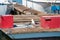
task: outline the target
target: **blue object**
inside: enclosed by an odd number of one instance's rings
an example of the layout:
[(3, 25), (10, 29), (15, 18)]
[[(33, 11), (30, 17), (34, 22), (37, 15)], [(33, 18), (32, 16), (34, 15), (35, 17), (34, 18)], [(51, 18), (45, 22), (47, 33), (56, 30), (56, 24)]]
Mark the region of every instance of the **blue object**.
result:
[(60, 4), (59, 6), (59, 11), (60, 9)]
[(60, 10), (60, 6), (56, 6), (57, 10)]
[(57, 8), (54, 4), (53, 6), (52, 4), (51, 9), (53, 11), (57, 10)]

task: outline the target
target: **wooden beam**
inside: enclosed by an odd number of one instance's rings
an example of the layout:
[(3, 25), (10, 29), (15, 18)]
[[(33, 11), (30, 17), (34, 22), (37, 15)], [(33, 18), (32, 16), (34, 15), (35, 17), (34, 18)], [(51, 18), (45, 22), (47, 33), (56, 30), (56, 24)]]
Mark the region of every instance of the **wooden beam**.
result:
[(44, 13), (39, 11), (26, 7), (25, 6), (16, 4), (15, 6), (14, 4), (14, 7), (16, 10), (26, 14), (28, 14), (31, 15), (29, 14), (34, 15), (47, 15)]

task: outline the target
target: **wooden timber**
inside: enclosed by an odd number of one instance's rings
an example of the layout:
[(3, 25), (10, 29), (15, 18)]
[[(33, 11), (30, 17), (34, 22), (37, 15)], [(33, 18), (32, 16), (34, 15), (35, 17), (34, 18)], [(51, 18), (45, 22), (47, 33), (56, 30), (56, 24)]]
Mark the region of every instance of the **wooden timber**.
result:
[(14, 17), (14, 22), (18, 23), (16, 22), (20, 23), (18, 22), (31, 22), (31, 18), (32, 19), (35, 21), (39, 21), (40, 17), (39, 17), (35, 15), (13, 15)]
[(36, 9), (29, 8), (25, 6), (17, 4), (14, 5), (15, 12), (19, 15), (23, 14), (26, 15), (36, 15), (41, 16), (45, 15), (43, 16), (48, 15), (58, 15), (60, 14), (56, 14), (48, 13), (50, 14), (39, 11), (35, 10)]
[(28, 8), (22, 5), (15, 4), (14, 7), (15, 9), (21, 12), (22, 12), (26, 9), (28, 9)]
[(36, 10), (26, 7), (22, 5), (15, 4), (14, 7), (18, 14), (19, 16), (19, 11), (22, 15), (24, 13), (26, 15), (47, 15), (47, 14)]

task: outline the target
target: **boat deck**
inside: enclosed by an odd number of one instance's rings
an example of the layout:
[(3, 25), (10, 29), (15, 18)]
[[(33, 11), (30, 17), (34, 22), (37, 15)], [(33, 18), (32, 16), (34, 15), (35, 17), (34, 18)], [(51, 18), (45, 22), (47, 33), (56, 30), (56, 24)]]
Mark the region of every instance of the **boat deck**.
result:
[[(60, 34), (60, 28), (56, 28), (56, 29), (45, 29), (40, 26), (40, 23), (36, 25), (33, 25), (33, 28), (10, 28), (10, 29), (2, 29), (2, 31), (9, 35), (12, 38), (14, 37), (15, 39), (19, 39), (19, 38), (37, 38), (37, 37), (53, 37), (53, 36), (60, 36), (59, 34)], [(15, 11), (17, 11), (17, 13), (18, 15), (17, 16), (16, 15), (14, 16), (14, 23), (21, 23), (21, 20), (24, 23), (24, 22), (27, 22), (27, 21), (30, 22), (31, 21), (31, 19), (34, 19), (34, 22), (36, 20), (40, 22), (40, 18), (42, 15), (50, 15), (50, 14), (45, 14), (41, 12), (39, 12), (35, 10), (33, 10), (29, 8), (24, 7), (23, 5), (14, 5)], [(22, 14), (23, 12), (25, 15), (19, 15), (20, 13)], [(35, 14), (36, 13), (37, 15), (32, 15), (32, 14)], [(28, 16), (27, 13), (30, 13)], [(31, 14), (31, 13), (33, 13)], [(14, 36), (12, 37), (12, 36)], [(31, 14), (31, 15), (30, 14)], [(50, 35), (49, 35), (50, 34)]]
[(38, 28), (17, 28), (5, 29), (1, 30), (4, 32), (10, 37), (13, 39), (21, 39), (34, 38), (40, 38), (53, 37), (60, 37), (60, 28), (54, 29), (44, 29), (40, 27), (36, 27)]
[(31, 25), (34, 27), (32, 28), (33, 27), (29, 28), (30, 27), (26, 28), (14, 28), (6, 29), (2, 29), (2, 31), (8, 34), (16, 34), (29, 33), (35, 33), (48, 32), (60, 32), (60, 28), (52, 29), (45, 29), (41, 27), (40, 22), (40, 16), (34, 15), (14, 15), (14, 23), (17, 24), (23, 23), (21, 24), (27, 23), (31, 23), (31, 19), (32, 19), (36, 22), (37, 20), (38, 24), (34, 25)]
[(33, 28), (17, 28), (5, 29), (1, 30), (8, 34), (11, 34), (9, 33), (14, 34), (26, 33), (32, 33), (43, 32), (60, 32), (60, 28), (52, 29), (45, 29), (40, 27), (37, 27)]

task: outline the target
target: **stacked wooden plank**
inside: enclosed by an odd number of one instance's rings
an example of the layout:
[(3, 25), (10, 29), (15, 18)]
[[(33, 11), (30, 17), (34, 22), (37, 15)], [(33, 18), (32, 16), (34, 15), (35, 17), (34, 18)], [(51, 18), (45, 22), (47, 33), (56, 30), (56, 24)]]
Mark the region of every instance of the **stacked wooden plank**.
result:
[(28, 9), (28, 8), (22, 5), (15, 4), (14, 7), (15, 9), (21, 12), (22, 12), (26, 9)]
[(26, 7), (22, 5), (15, 4), (14, 6), (15, 10), (19, 11), (18, 14), (20, 12), (25, 14), (28, 15), (47, 15), (47, 14), (36, 10)]
[(15, 4), (14, 7), (17, 12), (18, 16), (21, 12), (21, 14), (30, 15), (40, 15), (38, 16), (46, 15), (60, 15), (58, 14), (54, 14), (50, 13), (48, 14), (40, 11), (34, 10), (36, 9), (29, 8), (25, 6), (17, 4)]
[(31, 18), (32, 19), (35, 21), (39, 21), (40, 18), (38, 16), (34, 15), (14, 15), (14, 23), (26, 22), (31, 22)]

